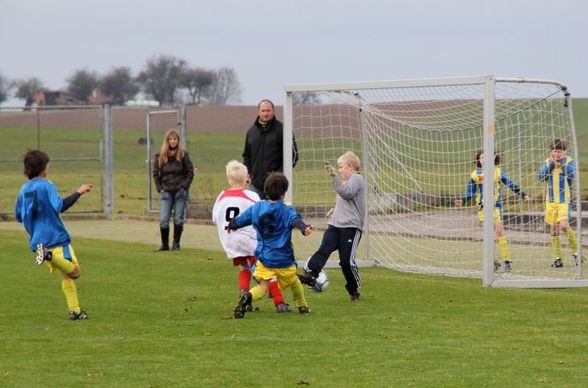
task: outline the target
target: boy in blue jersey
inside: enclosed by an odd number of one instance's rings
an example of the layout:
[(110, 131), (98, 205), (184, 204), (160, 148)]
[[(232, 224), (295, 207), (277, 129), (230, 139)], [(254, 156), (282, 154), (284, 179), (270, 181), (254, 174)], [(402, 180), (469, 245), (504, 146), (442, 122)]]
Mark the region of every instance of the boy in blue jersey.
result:
[[(502, 221), (503, 200), (502, 195), (502, 185), (506, 186), (512, 191), (526, 201), (529, 199), (528, 195), (514, 182), (509, 178), (508, 174), (499, 167), (500, 161), (500, 153), (496, 152), (494, 160), (495, 167), (494, 172), (494, 199), (495, 203), (494, 214), (494, 227), (497, 238), (500, 254), (503, 261), (505, 273), (510, 273), (512, 269), (512, 257), (509, 249), (508, 242), (504, 234), (504, 229)], [(459, 207), (463, 206), (466, 202), (475, 197), (478, 213), (479, 221), (483, 222), (483, 179), (484, 181), (483, 168), (485, 160), (483, 152), (479, 150), (476, 155), (476, 169), (471, 173), (470, 178), (467, 184), (466, 193), (462, 198), (454, 200), (455, 205)], [(495, 261), (494, 266), (495, 271), (499, 269), (501, 264)]]
[(566, 154), (566, 146), (565, 142), (559, 139), (554, 139), (549, 142), (550, 153), (549, 158), (545, 160), (539, 168), (538, 179), (543, 182), (546, 182), (546, 189), (545, 222), (550, 226), (551, 241), (555, 259), (552, 264), (552, 267), (557, 268), (563, 267), (560, 237), (560, 230), (567, 234), (568, 244), (571, 250), (574, 261), (578, 264), (577, 242), (575, 233), (569, 224), (569, 215), (571, 211), (570, 203), (572, 194), (572, 188), (575, 175), (575, 164), (573, 159)]
[(63, 199), (59, 195), (53, 183), (47, 179), (49, 158), (47, 154), (39, 150), (31, 150), (24, 155), (24, 174), (30, 179), (21, 187), (18, 197), (15, 210), (16, 220), (22, 224), (30, 237), (29, 248), (37, 254), (35, 262), (39, 265), (46, 261), (51, 273), (56, 268), (63, 272), (62, 289), (65, 296), (69, 311), (69, 319), (74, 320), (82, 320), (87, 319), (87, 314), (81, 309), (74, 280), (80, 276), (80, 267), (73, 248), (70, 244), (70, 237), (60, 217), (60, 213), (64, 212), (69, 208), (79, 199), (81, 195), (90, 191), (94, 185), (86, 183), (80, 186), (78, 190), (71, 195)]
[(268, 199), (254, 204), (229, 222), (228, 228), (229, 232), (252, 224), (257, 234), (258, 244), (254, 254), (258, 259), (254, 275), (259, 284), (247, 291), (241, 294), (237, 305), (234, 310), (234, 317), (238, 319), (243, 318), (252, 301), (261, 299), (267, 294), (269, 282), (276, 278), (281, 289), (292, 288), (293, 297), (296, 303), (300, 314), (310, 313), (304, 294), (304, 289), (296, 274), (296, 264), (291, 240), (293, 227), (299, 229), (305, 237), (310, 235), (315, 227), (305, 224), (293, 206), (285, 203), (283, 199), (289, 184), (287, 179), (282, 173), (273, 172), (267, 178), (264, 184), (264, 192)]
[(332, 252), (338, 249), (339, 257), (339, 264), (346, 281), (345, 288), (349, 295), (350, 301), (357, 303), (360, 299), (360, 293), (361, 279), (356, 261), (356, 256), (359, 243), (361, 239), (364, 222), (367, 190), (365, 180), (359, 172), (361, 164), (359, 157), (349, 150), (337, 159), (338, 175), (331, 163), (325, 162), (325, 168), (332, 178), (332, 182), (337, 195), (334, 209), (327, 214), (328, 219), (328, 227), (323, 236), (320, 247), (306, 262), (303, 274), (299, 275), (301, 281), (311, 287), (315, 286), (316, 280)]

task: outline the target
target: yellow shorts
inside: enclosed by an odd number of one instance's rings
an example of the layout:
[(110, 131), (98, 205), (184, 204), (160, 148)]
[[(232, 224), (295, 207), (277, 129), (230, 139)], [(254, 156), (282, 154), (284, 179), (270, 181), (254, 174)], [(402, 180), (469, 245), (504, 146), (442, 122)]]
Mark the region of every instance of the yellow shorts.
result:
[(281, 289), (285, 289), (293, 285), (299, 280), (297, 276), (297, 269), (295, 265), (285, 268), (268, 268), (264, 266), (260, 260), (258, 260), (256, 266), (255, 271), (253, 275), (256, 279), (261, 280), (270, 280), (274, 278), (278, 280), (279, 285)]
[[(78, 268), (80, 267), (74, 250), (72, 246), (68, 244), (68, 248), (71, 258), (72, 259), (68, 259), (64, 257), (64, 251), (63, 246), (59, 246), (53, 247), (47, 250), (52, 253), (53, 257), (57, 257), (65, 259), (70, 261)], [(52, 274), (57, 267), (54, 266), (51, 261), (46, 261), (46, 264), (49, 268), (49, 270)]]
[(567, 220), (569, 213), (569, 207), (567, 203), (550, 203), (546, 202), (545, 213), (545, 222), (549, 225), (553, 225), (563, 220)]
[[(494, 218), (495, 224), (502, 224), (502, 212), (499, 208), (495, 208), (494, 211)], [(484, 213), (483, 209), (479, 211), (478, 212), (479, 221), (482, 222), (484, 221)]]

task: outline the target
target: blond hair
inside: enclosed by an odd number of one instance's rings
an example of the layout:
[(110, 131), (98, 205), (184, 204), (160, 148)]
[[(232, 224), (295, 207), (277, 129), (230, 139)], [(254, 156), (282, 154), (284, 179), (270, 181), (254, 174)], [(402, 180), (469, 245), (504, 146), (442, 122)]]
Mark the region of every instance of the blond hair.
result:
[(352, 152), (351, 151), (347, 151), (338, 158), (337, 161), (338, 164), (347, 164), (351, 166), (355, 171), (359, 171), (361, 166), (361, 162), (358, 156)]
[[(159, 152), (159, 159), (158, 161), (159, 167), (167, 163), (170, 158), (174, 158), (179, 161), (180, 161), (184, 158), (185, 152), (183, 149), (180, 139), (180, 136), (178, 130), (174, 128), (168, 130), (165, 134), (163, 142)], [(178, 144), (176, 150), (170, 150), (169, 145), (169, 137), (174, 137), (178, 139)]]
[(248, 182), (249, 177), (247, 167), (242, 163), (236, 160), (232, 160), (227, 163), (226, 167), (226, 171), (227, 181), (230, 186), (236, 188), (243, 188)]

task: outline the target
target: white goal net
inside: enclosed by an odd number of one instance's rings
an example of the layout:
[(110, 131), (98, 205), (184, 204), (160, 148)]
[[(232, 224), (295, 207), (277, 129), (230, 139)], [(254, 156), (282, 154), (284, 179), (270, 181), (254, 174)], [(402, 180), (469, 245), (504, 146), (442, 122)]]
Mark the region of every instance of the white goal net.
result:
[[(569, 95), (565, 87), (554, 81), (506, 79), (487, 76), (347, 84), (287, 85), (284, 112), (286, 150), (292, 132), (298, 145), (299, 161), (295, 168), (285, 170), (292, 182), (291, 199), (305, 219), (321, 229), (326, 227), (328, 210), (334, 206), (335, 194), (330, 178), (323, 167), (326, 160), (334, 164), (340, 155), (351, 149), (362, 159), (362, 172), (368, 184), (367, 215), (360, 258), (374, 260), (379, 265), (403, 271), (483, 278), (485, 285), (521, 287), (551, 287), (588, 286), (580, 263), (576, 265), (572, 254), (581, 250), (581, 218), (574, 205), (569, 218), (578, 243), (576, 250), (571, 249), (566, 233), (560, 231), (562, 268), (551, 267), (556, 256), (545, 218), (546, 183), (538, 178), (540, 166), (549, 158), (551, 142), (555, 139), (565, 141), (567, 157), (577, 161), (576, 141)], [(489, 156), (496, 152), (500, 159), (495, 169), (490, 156), (482, 169), (477, 169), (476, 156), (479, 151)], [(481, 210), (471, 189), (480, 195), (482, 178), (486, 182), (484, 198), (496, 198)], [(572, 183), (571, 198), (579, 198), (579, 172), (566, 182)], [(297, 255), (303, 258), (312, 255), (319, 245), (297, 247)], [(498, 211), (504, 238), (498, 238), (494, 230), (494, 209)], [(501, 196), (493, 196), (493, 182), (500, 188)], [(513, 267), (509, 273), (505, 260)], [(290, 156), (285, 152), (286, 167)], [(501, 264), (496, 272), (494, 263)], [(486, 220), (479, 221), (482, 213)]]

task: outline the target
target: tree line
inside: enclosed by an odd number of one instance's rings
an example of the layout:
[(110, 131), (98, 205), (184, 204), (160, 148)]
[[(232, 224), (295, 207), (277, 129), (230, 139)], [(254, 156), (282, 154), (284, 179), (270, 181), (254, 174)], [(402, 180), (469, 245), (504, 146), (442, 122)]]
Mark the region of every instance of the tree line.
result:
[[(82, 104), (89, 103), (93, 94), (97, 91), (102, 97), (102, 101), (117, 105), (122, 105), (136, 97), (140, 92), (147, 98), (155, 100), (162, 106), (169, 106), (181, 103), (187, 103), (197, 105), (222, 105), (241, 102), (241, 87), (236, 71), (229, 67), (222, 67), (218, 69), (210, 69), (191, 66), (183, 59), (168, 55), (158, 55), (146, 60), (142, 70), (134, 77), (131, 68), (124, 66), (115, 66), (109, 71), (102, 75), (95, 71), (84, 69), (75, 70), (66, 80), (65, 91)], [(46, 89), (42, 81), (37, 77), (15, 80), (11, 80), (0, 73), (0, 104), (7, 100), (12, 92), (15, 98), (25, 100), (27, 106), (32, 104), (34, 95), (40, 90)]]

